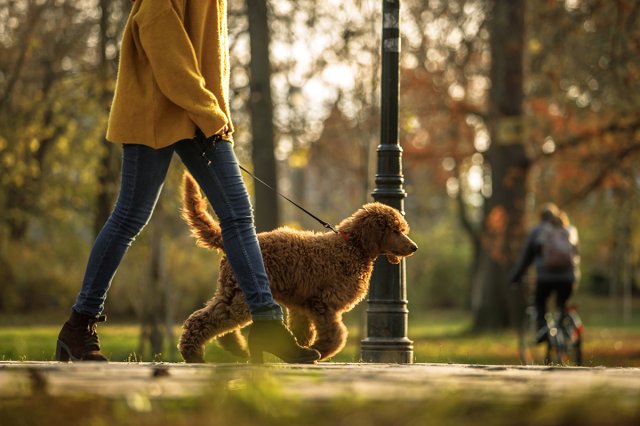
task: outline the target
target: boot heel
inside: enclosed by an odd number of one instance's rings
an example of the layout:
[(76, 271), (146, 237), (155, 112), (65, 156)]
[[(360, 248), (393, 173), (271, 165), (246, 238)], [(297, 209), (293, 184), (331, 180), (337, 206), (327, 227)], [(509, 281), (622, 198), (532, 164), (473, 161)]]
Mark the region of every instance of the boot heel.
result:
[(69, 351), (65, 348), (63, 343), (59, 340), (57, 340), (56, 351), (56, 360), (58, 361), (65, 362), (69, 362), (70, 358)]
[(71, 317), (64, 324), (58, 336), (56, 348), (56, 359), (61, 362), (78, 361), (109, 361), (100, 351), (100, 347), (98, 335), (96, 330), (97, 323), (107, 321), (104, 315), (95, 317), (78, 313), (72, 309)]

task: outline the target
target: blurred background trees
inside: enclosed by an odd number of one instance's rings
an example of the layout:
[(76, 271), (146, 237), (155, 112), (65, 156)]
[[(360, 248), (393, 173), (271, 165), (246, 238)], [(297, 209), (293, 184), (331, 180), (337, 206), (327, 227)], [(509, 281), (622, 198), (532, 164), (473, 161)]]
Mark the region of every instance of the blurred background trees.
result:
[[(640, 135), (640, 54), (639, 3), (631, 0), (564, 0), (501, 2), (486, 0), (403, 0), (400, 119), (407, 197), (405, 209), (421, 251), (407, 262), (409, 304), (412, 312), (435, 308), (469, 308), (477, 330), (509, 325), (508, 300), (504, 294), (505, 276), (541, 203), (552, 200), (565, 209), (581, 233), (583, 269), (582, 290), (613, 297), (620, 307), (611, 315), (632, 315), (625, 302), (637, 288), (640, 236), (638, 230)], [(119, 148), (102, 141), (117, 67), (118, 41), (130, 7), (130, 0), (0, 0), (0, 312), (65, 311), (69, 308), (81, 282), (89, 246), (113, 203), (118, 184)], [(264, 177), (326, 220), (335, 224), (372, 197), (375, 149), (378, 142), (380, 1), (268, 0), (262, 13), (249, 19), (246, 0), (229, 0), (229, 26), (232, 55), (232, 99), (238, 156), (243, 164), (260, 172), (258, 157), (271, 154), (276, 167)], [(159, 210), (128, 255), (115, 280), (106, 310), (115, 316), (143, 318), (150, 315), (147, 300), (156, 297), (165, 318), (178, 322), (208, 299), (214, 288), (218, 255), (197, 248), (179, 217), (181, 167), (177, 161), (172, 167)], [(256, 205), (260, 216), (279, 211), (277, 223), (322, 230), (305, 216), (273, 196)], [(258, 41), (254, 22), (268, 30), (268, 58), (251, 55)], [(257, 126), (261, 109), (272, 106), (273, 118)], [(514, 8), (513, 15), (503, 14), (503, 7)], [(271, 93), (265, 98), (265, 77)]]

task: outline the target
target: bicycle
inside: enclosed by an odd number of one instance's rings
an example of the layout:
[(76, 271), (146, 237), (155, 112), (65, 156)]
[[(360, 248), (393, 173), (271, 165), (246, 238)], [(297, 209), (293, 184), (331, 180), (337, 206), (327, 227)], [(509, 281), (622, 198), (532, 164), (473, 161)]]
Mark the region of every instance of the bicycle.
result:
[[(545, 316), (546, 326), (539, 332), (544, 333), (544, 339), (542, 343), (546, 342), (544, 361), (545, 366), (555, 364), (564, 366), (571, 365), (578, 366), (582, 365), (582, 349), (584, 329), (585, 328), (575, 305), (567, 305), (564, 313), (560, 312), (547, 313)], [(536, 310), (534, 306), (528, 306), (525, 311), (525, 317), (519, 337), (520, 358), (524, 364), (533, 364), (534, 358), (528, 345), (535, 345), (534, 341), (539, 334), (536, 325)]]

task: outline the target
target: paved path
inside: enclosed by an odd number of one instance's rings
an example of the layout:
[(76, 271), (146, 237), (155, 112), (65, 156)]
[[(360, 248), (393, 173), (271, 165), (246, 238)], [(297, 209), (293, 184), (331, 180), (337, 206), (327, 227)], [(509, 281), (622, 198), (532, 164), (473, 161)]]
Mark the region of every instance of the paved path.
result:
[(281, 364), (267, 364), (263, 366), (244, 364), (213, 364), (197, 365), (154, 363), (75, 363), (66, 364), (51, 362), (0, 362), (0, 398), (28, 397), (35, 394), (55, 396), (79, 394), (92, 394), (112, 398), (125, 397), (132, 394), (141, 394), (156, 398), (178, 398), (198, 395), (217, 386), (226, 386), (230, 389), (241, 389), (251, 385), (257, 378), (268, 378), (279, 384), (283, 397), (312, 400), (325, 400), (354, 396), (370, 400), (421, 400), (446, 391), (481, 398), (484, 394), (514, 399), (524, 395), (559, 395), (594, 394), (606, 392), (622, 395), (631, 404), (640, 405), (640, 368), (560, 368), (513, 366), (422, 364), (399, 365), (350, 363), (322, 363), (314, 366)]

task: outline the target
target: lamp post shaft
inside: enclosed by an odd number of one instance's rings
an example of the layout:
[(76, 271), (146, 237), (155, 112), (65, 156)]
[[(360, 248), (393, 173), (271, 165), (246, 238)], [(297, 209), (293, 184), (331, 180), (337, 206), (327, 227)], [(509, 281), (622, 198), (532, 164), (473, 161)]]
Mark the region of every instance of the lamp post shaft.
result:
[[(383, 0), (381, 99), (381, 142), (377, 149), (378, 162), (375, 182), (376, 186), (372, 194), (374, 200), (387, 204), (403, 212), (406, 193), (403, 188), (404, 179), (402, 172), (402, 149), (399, 144), (398, 133), (399, 65), (400, 43), (400, 0)], [(375, 261), (367, 303), (367, 337), (361, 341), (361, 357), (364, 362), (409, 363), (413, 362), (413, 342), (407, 338), (408, 318), (404, 259), (398, 266), (391, 264), (382, 256)]]

